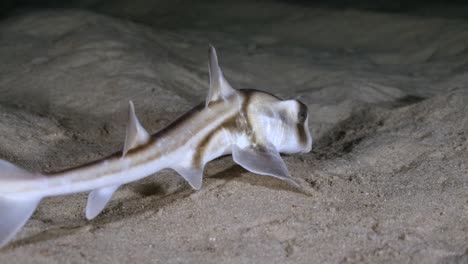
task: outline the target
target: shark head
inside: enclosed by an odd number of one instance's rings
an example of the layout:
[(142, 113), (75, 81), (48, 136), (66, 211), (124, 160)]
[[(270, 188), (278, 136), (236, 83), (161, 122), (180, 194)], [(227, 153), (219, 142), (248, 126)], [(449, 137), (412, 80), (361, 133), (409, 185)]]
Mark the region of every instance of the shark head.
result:
[(310, 152), (312, 147), (312, 139), (308, 124), (308, 110), (305, 104), (297, 100), (283, 100), (273, 95), (266, 92), (255, 90), (237, 90), (231, 87), (231, 86), (224, 77), (221, 69), (218, 64), (218, 60), (215, 48), (210, 45), (209, 56), (210, 89), (206, 101), (206, 108), (211, 102), (224, 101), (228, 104), (229, 98), (243, 99), (239, 100), (233, 100), (242, 105), (238, 106), (240, 114), (245, 120), (247, 126), (245, 130), (252, 136), (250, 140), (254, 144), (261, 144), (270, 148), (274, 148), (279, 152), (289, 154)]
[(218, 59), (215, 49), (211, 45), (209, 55), (210, 89), (205, 104), (205, 108), (210, 108), (211, 104), (222, 103), (231, 104), (238, 109), (238, 116), (235, 130), (240, 131), (231, 146), (232, 155), (235, 162), (251, 172), (270, 176), (294, 182), (290, 176), (286, 166), (279, 153), (291, 154), (296, 153), (305, 153), (311, 151), (312, 145), (312, 139), (308, 124), (308, 110), (305, 104), (297, 100), (283, 100), (266, 92), (245, 89), (239, 90), (232, 88), (224, 77), (221, 69), (218, 64)]
[(255, 91), (252, 95), (250, 108), (248, 112), (250, 121), (252, 119), (252, 127), (257, 137), (259, 142), (267, 142), (273, 146), (278, 152), (289, 154), (298, 153), (306, 153), (311, 151), (312, 145), (312, 139), (308, 124), (308, 110), (306, 105), (297, 100), (282, 100), (265, 92)]

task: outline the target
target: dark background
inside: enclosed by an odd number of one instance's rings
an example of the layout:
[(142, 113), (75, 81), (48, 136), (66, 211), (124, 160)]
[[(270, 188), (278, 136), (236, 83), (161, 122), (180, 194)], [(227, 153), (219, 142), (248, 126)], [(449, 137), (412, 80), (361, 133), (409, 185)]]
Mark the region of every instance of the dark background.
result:
[[(336, 0), (322, 1), (300, 0), (272, 0), (269, 2), (284, 2), (311, 7), (318, 7), (338, 9), (346, 9), (369, 10), (381, 12), (398, 13), (403, 13), (426, 16), (435, 16), (459, 18), (468, 18), (468, 14), (465, 7), (468, 7), (467, 1), (459, 0), (397, 0)], [(70, 0), (66, 1), (54, 0), (2, 0), (0, 3), (0, 17), (4, 18), (10, 15), (36, 8), (82, 8), (100, 12), (109, 13), (110, 6), (125, 3), (126, 6), (131, 5), (132, 1), (124, 0), (119, 0), (115, 1), (109, 0)], [(163, 7), (170, 5), (178, 5), (182, 2), (190, 3), (190, 1), (174, 1), (160, 0), (158, 1), (148, 1), (149, 5), (153, 5), (157, 2)]]

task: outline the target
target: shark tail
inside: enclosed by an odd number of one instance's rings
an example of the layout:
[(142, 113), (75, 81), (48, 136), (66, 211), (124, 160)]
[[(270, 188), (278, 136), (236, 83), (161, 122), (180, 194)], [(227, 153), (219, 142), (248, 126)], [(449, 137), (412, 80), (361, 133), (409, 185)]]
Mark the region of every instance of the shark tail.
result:
[(19, 183), (26, 184), (30, 181), (42, 176), (42, 175), (29, 172), (6, 161), (0, 159), (0, 247), (2, 247), (14, 238), (16, 234), (25, 224), (29, 218), (30, 218), (37, 207), (42, 197), (32, 196), (26, 195), (22, 196), (16, 195), (10, 193), (6, 194), (2, 194), (10, 185)]

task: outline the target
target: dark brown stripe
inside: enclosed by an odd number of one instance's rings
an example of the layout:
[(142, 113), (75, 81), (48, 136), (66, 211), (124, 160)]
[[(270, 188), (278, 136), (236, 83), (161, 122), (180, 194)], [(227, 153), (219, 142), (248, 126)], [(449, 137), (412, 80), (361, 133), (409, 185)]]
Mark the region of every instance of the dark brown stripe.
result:
[(242, 90), (242, 91), (244, 95), (244, 99), (243, 103), (241, 107), (241, 113), (245, 116), (246, 126), (248, 126), (242, 129), (251, 137), (252, 142), (256, 142), (256, 136), (252, 128), (252, 125), (250, 120), (249, 117), (248, 107), (251, 101), (252, 97), (253, 94), (258, 91), (252, 90)]
[(298, 124), (297, 127), (297, 132), (299, 141), (301, 145), (303, 145), (307, 144), (307, 137), (304, 124)]
[[(152, 147), (160, 138), (184, 125), (192, 117), (205, 109), (205, 103), (203, 102), (194, 107), (171, 123), (166, 127), (151, 136), (149, 142), (143, 145), (130, 149), (126, 155), (135, 155), (141, 152), (143, 152)], [(122, 151), (118, 151), (103, 158), (80, 165), (51, 173), (47, 176), (59, 176), (64, 173), (97, 165), (105, 160), (112, 162), (116, 159), (120, 159), (122, 155)], [(250, 100), (251, 94), (255, 92), (255, 90), (241, 90), (238, 92), (244, 94), (245, 99), (241, 108), (241, 110), (246, 116), (248, 128), (251, 130), (251, 126), (247, 116), (247, 107)], [(214, 136), (213, 132), (218, 129), (214, 129), (203, 141), (207, 141), (203, 144), (205, 145), (209, 144), (210, 139)], [(159, 158), (163, 153), (159, 153), (151, 157), (138, 163), (139, 164), (146, 162), (150, 160)], [(209, 107), (225, 101), (222, 100), (218, 100), (209, 104)], [(233, 128), (238, 127), (234, 118), (234, 120)], [(181, 146), (187, 142), (180, 142)], [(198, 156), (199, 161), (203, 155)], [(94, 175), (94, 177), (98, 177), (98, 175)], [(188, 141), (191, 138), (187, 138)]]
[[(206, 103), (202, 102), (178, 118), (167, 126), (151, 136), (150, 141), (146, 144), (130, 149), (127, 154), (135, 154), (139, 152), (144, 152), (148, 148), (149, 148), (162, 137), (167, 134), (178, 129), (178, 128), (182, 126), (195, 115), (201, 112), (205, 109), (205, 104)], [(221, 100), (209, 103), (210, 107), (218, 104), (223, 102), (225, 102)], [(173, 147), (177, 148), (186, 143), (186, 142), (179, 142), (181, 144), (178, 146)], [(121, 155), (122, 151), (116, 152)], [(190, 139), (191, 138), (187, 138), (187, 142)], [(218, 118), (215, 115), (214, 118)]]
[(197, 146), (195, 150), (195, 153), (192, 161), (192, 165), (197, 168), (201, 167), (203, 165), (202, 163), (202, 159), (211, 142), (211, 141), (216, 135), (218, 133), (223, 129), (234, 130), (237, 128), (237, 115), (232, 117), (231, 117), (208, 133), (200, 142)]
[[(215, 128), (202, 139), (199, 144), (196, 148), (192, 163), (196, 167), (202, 166), (202, 159), (211, 142), (211, 141), (222, 128), (241, 131), (246, 133), (250, 136), (255, 140), (255, 134), (253, 133), (251, 124), (248, 115), (248, 106), (251, 100), (252, 95), (256, 90), (239, 90), (239, 93), (243, 94), (244, 100), (241, 106), (239, 115), (234, 116), (230, 118)], [(240, 117), (243, 115), (245, 118)], [(245, 120), (245, 122), (242, 121)]]
[[(152, 135), (147, 143), (128, 150), (126, 156), (133, 155), (143, 152), (150, 148), (163, 136), (175, 130), (181, 126), (186, 122), (193, 116), (202, 111), (205, 107), (205, 103), (200, 103), (168, 125), (168, 126), (162, 129), (156, 133)], [(85, 168), (94, 166), (106, 160), (111, 162), (115, 159), (120, 159), (122, 156), (122, 150), (111, 154), (107, 156), (94, 161), (89, 162), (78, 166), (65, 169), (61, 170), (48, 174), (50, 176), (60, 176), (61, 174), (69, 172), (73, 170)], [(159, 154), (150, 158), (151, 159), (156, 159), (160, 157), (162, 153), (157, 153)], [(147, 162), (146, 161), (141, 162)]]
[(308, 110), (306, 105), (299, 101), (297, 101), (299, 104), (298, 115), (306, 114), (305, 115), (305, 120), (301, 120), (301, 122), (297, 124), (297, 133), (299, 141), (302, 145), (308, 144), (307, 143), (307, 136), (306, 132), (307, 124), (305, 124), (306, 120), (307, 120)]

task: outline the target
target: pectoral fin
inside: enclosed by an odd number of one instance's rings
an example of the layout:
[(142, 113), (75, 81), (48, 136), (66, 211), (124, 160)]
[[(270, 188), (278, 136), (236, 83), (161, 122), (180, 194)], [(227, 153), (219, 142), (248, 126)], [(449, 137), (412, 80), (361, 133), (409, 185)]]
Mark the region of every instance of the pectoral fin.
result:
[(86, 217), (89, 221), (90, 220), (94, 218), (101, 213), (104, 208), (106, 205), (110, 200), (113, 194), (120, 186), (121, 185), (115, 185), (94, 190), (89, 194), (87, 203), (86, 212)]
[(203, 172), (203, 168), (197, 168), (181, 166), (176, 166), (172, 168), (174, 170), (182, 176), (190, 185), (193, 189), (198, 190), (201, 188), (202, 184)]
[(238, 164), (244, 168), (254, 173), (271, 176), (284, 180), (286, 180), (295, 183), (293, 179), (290, 176), (287, 168), (279, 153), (272, 147), (268, 148), (264, 147), (256, 147), (258, 148), (252, 146), (244, 148), (240, 148), (234, 144), (232, 147), (232, 152), (233, 160)]
[(129, 101), (128, 123), (127, 128), (126, 135), (123, 152), (122, 151), (122, 156), (125, 156), (127, 152), (131, 149), (143, 144), (147, 143), (150, 137), (150, 136), (140, 123), (135, 113), (133, 102)]

